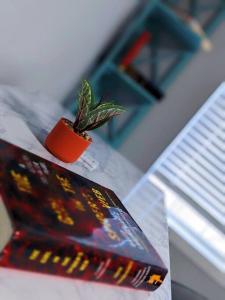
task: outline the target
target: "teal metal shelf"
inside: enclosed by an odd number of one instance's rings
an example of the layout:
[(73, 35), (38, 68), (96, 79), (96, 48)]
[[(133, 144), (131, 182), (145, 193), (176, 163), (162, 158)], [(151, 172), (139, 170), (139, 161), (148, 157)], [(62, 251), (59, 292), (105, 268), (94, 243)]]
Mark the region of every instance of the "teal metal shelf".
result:
[(211, 34), (224, 19), (225, 17), (225, 1), (223, 0), (213, 0), (209, 1), (201, 0), (164, 0), (164, 4), (165, 3), (169, 5), (171, 9), (176, 9), (180, 10), (198, 20), (207, 34)]
[(95, 93), (99, 99), (103, 94), (106, 99), (119, 99), (120, 94), (122, 101), (118, 102), (125, 106), (128, 112), (124, 114), (123, 120), (119, 122), (115, 119), (111, 122), (109, 122), (107, 128), (99, 129), (98, 132), (105, 141), (109, 143), (114, 147), (118, 147), (123, 141), (132, 131), (139, 122), (144, 115), (155, 102), (155, 100), (146, 90), (130, 77), (125, 73), (118, 68), (114, 63), (109, 63), (105, 67), (103, 71), (98, 73), (98, 79), (97, 84), (91, 80), (93, 87), (94, 85)]
[[(151, 0), (127, 25), (109, 52), (100, 63), (95, 71), (91, 74), (89, 79), (97, 96), (112, 100), (117, 98), (117, 102), (123, 105), (127, 108), (127, 112), (122, 116), (117, 118), (101, 129), (97, 132), (109, 143), (115, 147), (119, 147), (153, 106), (157, 101), (152, 94), (125, 72), (119, 68), (121, 60), (143, 31), (148, 31), (151, 35), (151, 39), (132, 64), (139, 72), (146, 75), (148, 80), (154, 82), (161, 91), (165, 92), (191, 59), (199, 48), (201, 40), (199, 36), (192, 31), (189, 26), (182, 21), (173, 10), (174, 6), (179, 5), (180, 1), (167, 1)], [(215, 11), (211, 21), (204, 25), (207, 32), (212, 32), (224, 17), (224, 6), (215, 6)], [(187, 0), (188, 4), (188, 8), (194, 16), (199, 14), (199, 4), (197, 0)], [(204, 10), (209, 9), (205, 5)]]
[[(147, 46), (149, 53), (146, 58), (139, 57), (132, 63), (138, 68), (150, 62), (149, 68), (151, 75), (150, 80), (154, 81), (163, 92), (169, 83), (168, 77), (173, 78), (177, 72), (178, 68), (177, 64), (181, 66), (184, 62), (182, 54), (192, 54), (198, 49), (200, 42), (199, 37), (195, 34), (177, 17), (175, 13), (159, 1), (153, 0), (146, 5), (142, 12), (138, 14), (122, 33), (115, 45), (90, 78), (94, 91), (98, 96), (102, 96), (107, 99), (108, 98), (116, 99), (127, 108), (128, 116), (125, 114), (118, 122), (118, 118), (109, 124), (108, 127), (97, 132), (108, 142), (115, 147), (119, 147), (130, 133), (131, 133), (141, 120), (149, 111), (156, 101), (153, 95), (127, 74), (118, 68), (121, 59), (132, 44), (142, 32), (147, 30), (152, 33), (152, 38), (150, 42)], [(176, 57), (174, 61), (161, 75), (160, 64), (173, 56), (174, 49), (177, 53), (177, 57), (180, 59), (179, 63)], [(159, 51), (160, 45), (165, 36), (172, 37), (172, 41), (173, 49), (167, 49), (162, 43), (162, 48), (166, 54)]]

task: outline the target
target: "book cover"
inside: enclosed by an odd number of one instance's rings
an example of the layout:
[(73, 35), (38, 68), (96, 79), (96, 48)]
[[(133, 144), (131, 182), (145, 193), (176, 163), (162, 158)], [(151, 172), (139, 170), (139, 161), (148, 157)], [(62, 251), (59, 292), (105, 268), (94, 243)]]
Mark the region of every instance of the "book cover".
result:
[(154, 290), (161, 285), (168, 271), (159, 256), (115, 194), (109, 189), (84, 178), (16, 146), (0, 140), (0, 266), (87, 280), (146, 290)]

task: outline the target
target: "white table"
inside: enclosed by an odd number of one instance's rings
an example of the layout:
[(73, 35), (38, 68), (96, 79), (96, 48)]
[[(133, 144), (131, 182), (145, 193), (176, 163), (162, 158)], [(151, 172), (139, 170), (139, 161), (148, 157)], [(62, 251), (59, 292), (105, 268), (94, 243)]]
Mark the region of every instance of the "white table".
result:
[[(0, 137), (16, 144), (32, 152), (55, 162), (85, 177), (114, 190), (161, 256), (169, 270), (169, 258), (168, 231), (164, 207), (163, 194), (148, 181), (139, 170), (117, 152), (108, 146), (98, 137), (94, 135), (94, 142), (84, 156), (76, 164), (65, 164), (60, 162), (45, 150), (39, 141), (42, 141), (55, 122), (62, 114), (62, 108), (58, 107), (52, 102), (49, 105), (49, 99), (38, 94), (29, 94), (10, 87), (0, 87)], [(73, 280), (39, 274), (0, 268), (0, 300), (40, 300), (44, 299), (53, 300), (68, 300), (72, 299), (81, 300), (145, 300), (149, 299), (156, 300), (171, 300), (170, 273), (167, 276), (163, 284), (153, 293), (131, 289), (127, 289), (77, 280)]]

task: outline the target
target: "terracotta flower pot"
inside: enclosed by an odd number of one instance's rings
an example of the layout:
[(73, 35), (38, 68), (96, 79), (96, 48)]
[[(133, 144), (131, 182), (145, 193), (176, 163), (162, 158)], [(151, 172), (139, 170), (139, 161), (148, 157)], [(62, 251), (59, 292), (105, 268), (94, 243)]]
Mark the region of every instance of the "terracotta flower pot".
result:
[(48, 135), (45, 141), (45, 145), (48, 150), (56, 157), (64, 162), (70, 163), (76, 161), (87, 148), (91, 144), (92, 140), (87, 140), (82, 137), (74, 132), (70, 125), (71, 122), (63, 118), (62, 117)]

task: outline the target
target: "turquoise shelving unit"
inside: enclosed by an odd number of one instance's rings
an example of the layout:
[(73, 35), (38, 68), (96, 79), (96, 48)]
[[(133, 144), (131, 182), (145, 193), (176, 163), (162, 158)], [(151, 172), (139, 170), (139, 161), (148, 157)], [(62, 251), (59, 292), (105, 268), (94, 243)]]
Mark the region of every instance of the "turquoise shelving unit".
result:
[(207, 34), (211, 34), (224, 19), (225, 17), (225, 1), (223, 0), (164, 0), (165, 3), (168, 4), (171, 9), (173, 9), (173, 8), (182, 10), (198, 20), (201, 24), (204, 30)]
[[(152, 38), (146, 50), (147, 54), (143, 54), (134, 61), (135, 67), (142, 66), (149, 68), (150, 78), (164, 92), (171, 80), (174, 80), (185, 61), (191, 55), (198, 49), (200, 42), (199, 37), (195, 34), (165, 5), (158, 1), (151, 1), (143, 10), (127, 27), (123, 32), (113, 48), (98, 68), (92, 75), (90, 80), (97, 95), (112, 99), (116, 99), (127, 108), (127, 112), (124, 117), (120, 117), (109, 123), (108, 127), (99, 133), (114, 147), (118, 147), (131, 132), (156, 101), (153, 95), (151, 94), (118, 67), (121, 58), (130, 46), (144, 30), (151, 32)], [(169, 65), (161, 70), (160, 65), (172, 57), (174, 58)], [(172, 49), (166, 47), (163, 42), (167, 36)], [(159, 51), (161, 45), (164, 51)]]
[[(147, 74), (148, 78), (156, 84), (160, 90), (165, 92), (169, 86), (176, 78), (182, 70), (199, 48), (200, 44), (200, 37), (193, 32), (176, 14), (173, 10), (174, 5), (179, 5), (179, 1), (163, 1), (151, 0), (129, 23), (120, 35), (112, 48), (98, 66), (96, 70), (91, 74), (89, 79), (97, 96), (107, 99), (115, 99), (127, 108), (127, 113), (120, 117), (116, 118), (105, 127), (98, 131), (103, 138), (114, 147), (119, 147), (140, 121), (156, 102), (154, 96), (125, 72), (120, 69), (119, 66), (121, 59), (137, 38), (143, 31), (147, 31), (151, 33), (152, 38), (140, 54), (132, 63), (140, 72)], [(193, 6), (192, 8), (194, 13), (194, 1), (190, 0)], [(215, 23), (212, 27), (216, 27)]]

